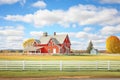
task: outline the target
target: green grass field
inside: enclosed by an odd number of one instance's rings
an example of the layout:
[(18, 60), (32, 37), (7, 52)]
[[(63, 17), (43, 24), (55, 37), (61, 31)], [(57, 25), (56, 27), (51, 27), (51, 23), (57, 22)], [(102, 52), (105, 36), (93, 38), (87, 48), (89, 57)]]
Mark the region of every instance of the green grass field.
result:
[(7, 77), (16, 77), (14, 78), (23, 77), (56, 77), (69, 76), (73, 77), (74, 76), (87, 76), (92, 78), (97, 77), (95, 78), (103, 77), (101, 78), (105, 77), (108, 78), (112, 77), (116, 78), (120, 78), (120, 72), (116, 71), (84, 71), (80, 72), (76, 71), (77, 72), (63, 71), (0, 71), (0, 77), (4, 77), (2, 78)]

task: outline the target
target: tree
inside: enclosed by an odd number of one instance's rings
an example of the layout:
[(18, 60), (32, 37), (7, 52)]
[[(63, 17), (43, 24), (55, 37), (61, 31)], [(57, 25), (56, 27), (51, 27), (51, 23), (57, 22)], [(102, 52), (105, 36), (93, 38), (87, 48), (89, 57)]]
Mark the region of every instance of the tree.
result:
[(108, 52), (113, 53), (120, 53), (120, 41), (118, 37), (114, 36), (111, 36), (107, 38), (106, 43), (106, 48)]
[(24, 47), (28, 46), (32, 45), (35, 40), (32, 38), (30, 39), (29, 39), (23, 42), (23, 47), (26, 48)]
[(90, 41), (88, 46), (87, 49), (87, 53), (91, 53), (89, 52), (93, 49), (93, 45), (92, 41)]

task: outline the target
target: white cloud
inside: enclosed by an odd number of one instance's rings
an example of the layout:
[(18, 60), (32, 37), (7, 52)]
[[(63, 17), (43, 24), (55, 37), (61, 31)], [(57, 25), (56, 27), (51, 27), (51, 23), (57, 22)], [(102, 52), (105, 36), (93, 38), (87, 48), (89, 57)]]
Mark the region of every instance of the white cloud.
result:
[(119, 14), (120, 12), (116, 9), (112, 8), (98, 7), (91, 5), (83, 5), (82, 4), (75, 6), (71, 7), (67, 10), (66, 11), (62, 10), (49, 10), (45, 9), (36, 11), (34, 14), (18, 15), (7, 15), (4, 19), (12, 21), (20, 21), (33, 24), (38, 27), (42, 27), (55, 24), (59, 24), (65, 27), (69, 27), (72, 22), (73, 25), (77, 23), (77, 24), (82, 25), (96, 24), (101, 25), (116, 25), (120, 23), (120, 18)]
[(23, 36), (18, 36), (20, 37), (16, 36), (7, 36), (6, 39), (7, 42), (20, 41), (24, 40), (23, 39)]
[(32, 14), (28, 14), (24, 16), (16, 15), (10, 16), (12, 15), (7, 15), (7, 17), (5, 19), (13, 21), (21, 21), (29, 23), (32, 22), (33, 18), (33, 15)]
[(6, 28), (2, 30), (0, 30), (0, 35), (7, 36), (19, 36), (24, 35), (23, 29), (20, 29), (24, 27), (17, 26), (19, 27), (15, 29), (13, 28), (10, 27), (12, 26), (6, 26)]
[(0, 49), (22, 49), (22, 44), (24, 37), (24, 27), (22, 26), (15, 26), (17, 27), (11, 26), (3, 26), (0, 30), (0, 42), (3, 42), (1, 43), (0, 44)]
[(88, 34), (85, 32), (78, 32), (76, 35), (77, 38), (88, 38)]
[[(106, 44), (106, 37), (102, 39), (98, 39), (98, 40), (92, 40), (93, 43), (95, 48), (100, 49), (102, 48), (103, 49), (105, 50), (106, 48), (105, 47), (107, 47), (105, 45)], [(101, 47), (101, 48), (98, 48), (98, 47)], [(101, 47), (102, 46), (102, 47)]]
[(24, 5), (26, 2), (26, 0), (21, 0), (19, 1), (22, 6), (24, 6)]
[(92, 28), (90, 27), (85, 27), (84, 30), (86, 32), (88, 32), (92, 30)]
[(26, 1), (27, 0), (0, 0), (0, 5), (7, 4), (13, 4), (19, 2), (20, 2), (21, 5), (24, 5)]
[(81, 45), (82, 43), (83, 42), (77, 41), (71, 41), (72, 45)]
[[(106, 25), (112, 25), (117, 24), (118, 24), (119, 21), (114, 20), (117, 19), (116, 18), (117, 16), (120, 17), (117, 15), (118, 13), (119, 12), (115, 9), (108, 9), (102, 8), (104, 9), (98, 9), (98, 13), (97, 10), (96, 10), (95, 14), (88, 18), (84, 21), (79, 24), (83, 24), (81, 25), (89, 24), (93, 24)], [(113, 20), (112, 22), (112, 24), (111, 23), (110, 24), (111, 20)], [(114, 21), (116, 22), (114, 23), (113, 24)]]
[(33, 7), (41, 8), (44, 8), (48, 5), (43, 1), (38, 1), (32, 4)]
[(120, 4), (120, 0), (100, 0), (101, 3), (105, 3), (112, 4), (117, 3), (115, 4)]
[(105, 45), (101, 46), (94, 46), (95, 49), (101, 50), (105, 50), (106, 49)]
[(120, 33), (120, 25), (116, 25), (118, 26), (106, 26), (101, 29), (101, 33), (104, 35), (111, 35), (115, 34)]
[(87, 44), (79, 41), (71, 41), (72, 46), (71, 44), (72, 49), (81, 50), (86, 50), (87, 46)]
[(84, 40), (88, 39), (86, 40), (97, 40), (105, 38), (101, 35), (97, 33), (93, 34), (95, 33), (90, 33), (81, 31), (81, 32), (74, 33), (76, 38), (83, 39)]
[(5, 4), (13, 4), (17, 2), (19, 2), (19, 0), (0, 0), (0, 5)]
[(82, 31), (78, 32), (65, 32), (57, 33), (58, 35), (61, 34), (68, 34), (71, 39), (74, 38), (85, 40), (97, 40), (106, 38), (102, 35), (97, 33), (96, 34)]
[(31, 36), (37, 39), (41, 39), (40, 38), (43, 34), (43, 32), (42, 31), (36, 32), (38, 31), (31, 31), (30, 34)]

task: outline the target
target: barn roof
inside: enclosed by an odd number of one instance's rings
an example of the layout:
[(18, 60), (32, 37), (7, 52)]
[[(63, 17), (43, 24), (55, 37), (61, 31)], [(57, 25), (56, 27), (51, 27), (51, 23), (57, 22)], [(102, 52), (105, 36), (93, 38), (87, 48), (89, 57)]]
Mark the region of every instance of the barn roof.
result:
[(47, 44), (51, 38), (56, 44), (62, 44), (67, 36), (67, 34), (65, 35), (52, 35), (42, 36), (40, 39), (40, 43), (43, 44)]

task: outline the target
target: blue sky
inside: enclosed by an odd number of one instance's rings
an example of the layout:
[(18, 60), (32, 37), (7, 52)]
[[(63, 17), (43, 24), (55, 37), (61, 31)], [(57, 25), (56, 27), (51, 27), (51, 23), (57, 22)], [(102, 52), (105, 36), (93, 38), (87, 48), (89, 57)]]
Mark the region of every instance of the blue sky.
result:
[(41, 35), (42, 37), (43, 32), (48, 32), (49, 35), (53, 35), (54, 32), (57, 32), (58, 35), (63, 34), (68, 34), (70, 38), (72, 45), (72, 49), (82, 50), (86, 49), (90, 40), (92, 40), (94, 47), (100, 50), (106, 49), (105, 48), (105, 41), (108, 36), (113, 35), (118, 36), (120, 39), (120, 0), (0, 0), (0, 49), (22, 49), (22, 42), (27, 39), (30, 38), (40, 39)]

